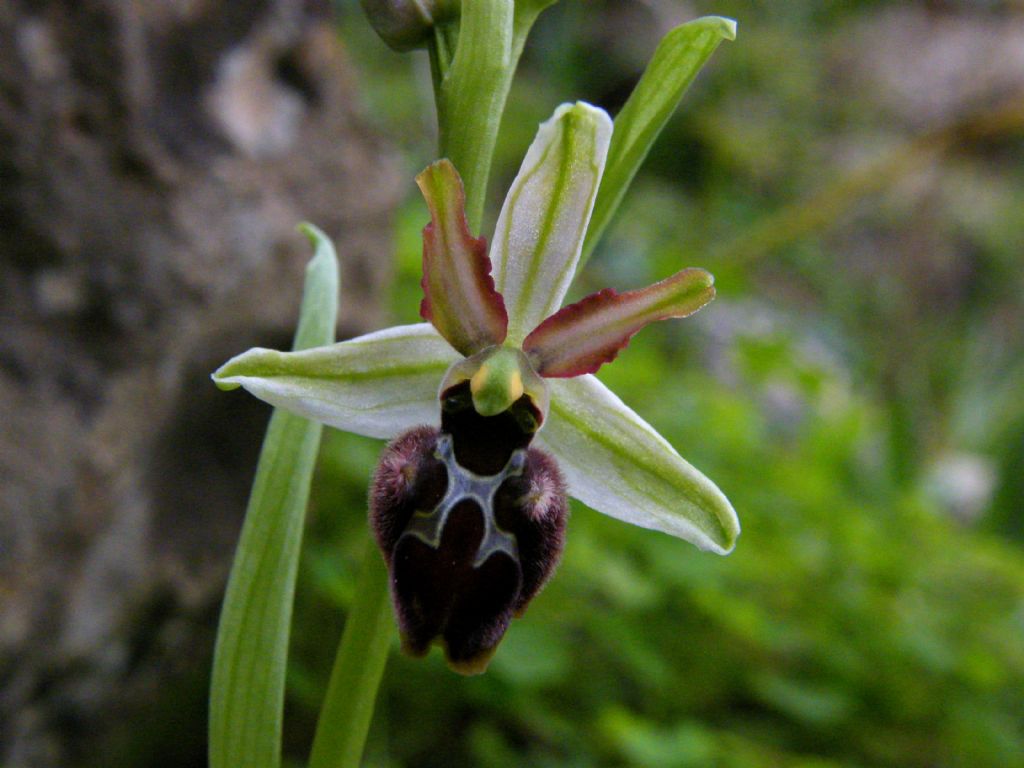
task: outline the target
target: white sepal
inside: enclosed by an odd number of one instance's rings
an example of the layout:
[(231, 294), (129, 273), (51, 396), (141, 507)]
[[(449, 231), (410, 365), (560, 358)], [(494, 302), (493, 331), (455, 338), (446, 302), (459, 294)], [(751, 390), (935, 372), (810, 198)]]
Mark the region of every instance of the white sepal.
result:
[(551, 410), (538, 439), (556, 457), (568, 483), (570, 494), (599, 512), (642, 527), (661, 531), (686, 540), (705, 550), (725, 555), (732, 550), (740, 530), (736, 514), (728, 500), (711, 481), (682, 458), (663, 437), (591, 374), (575, 378), (547, 380), (551, 391)]
[(428, 323), (393, 327), (332, 345), (296, 352), (284, 352), (254, 348), (230, 360), (213, 374), (214, 381), (223, 389), (242, 387), (266, 402), (342, 430), (373, 437), (391, 438), (414, 426), (437, 423), (439, 417), (438, 386), (448, 367), (461, 357)]
[(519, 344), (531, 330), (560, 307), (574, 275), (604, 167), (612, 130), (611, 118), (602, 110), (582, 102), (560, 105), (551, 118), (541, 125), (506, 198), (496, 226), (491, 252), (495, 285), (504, 298), (509, 320), (507, 344)]

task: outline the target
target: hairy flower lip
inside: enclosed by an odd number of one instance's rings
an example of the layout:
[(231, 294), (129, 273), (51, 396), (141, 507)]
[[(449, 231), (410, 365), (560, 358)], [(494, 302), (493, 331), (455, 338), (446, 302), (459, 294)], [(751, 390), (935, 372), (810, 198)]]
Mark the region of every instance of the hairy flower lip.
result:
[(563, 549), (567, 506), (564, 484), (552, 459), (538, 449), (513, 444), (502, 469), (481, 475), (462, 466), (454, 455), (454, 439), (459, 435), (423, 425), (408, 431), (391, 442), (384, 451), (370, 488), (370, 520), (374, 535), (391, 572), (391, 592), (404, 650), (414, 656), (425, 655), (432, 644), (441, 644), (450, 667), (464, 675), (483, 672), (513, 617), (521, 614), (553, 572)]

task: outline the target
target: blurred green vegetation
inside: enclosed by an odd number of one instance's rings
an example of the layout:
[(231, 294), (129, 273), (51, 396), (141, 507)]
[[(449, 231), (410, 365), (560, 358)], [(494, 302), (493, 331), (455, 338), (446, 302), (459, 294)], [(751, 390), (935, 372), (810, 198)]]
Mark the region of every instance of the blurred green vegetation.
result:
[[(693, 264), (715, 272), (720, 298), (695, 318), (646, 330), (601, 377), (720, 485), (736, 506), (744, 529), (735, 553), (722, 559), (574, 505), (564, 562), (554, 580), (510, 631), (486, 676), (465, 679), (449, 673), (436, 654), (417, 662), (395, 653), (389, 663), (365, 762), (369, 766), (637, 766), (648, 768), (703, 766), (1018, 766), (1024, 764), (1024, 149), (1020, 92), (985, 94), (962, 105), (936, 92), (934, 113), (902, 108), (890, 95), (913, 70), (895, 71), (890, 84), (872, 68), (874, 55), (900, 24), (1021, 25), (1024, 11), (1010, 3), (562, 2), (540, 18), (513, 91), (499, 149), (489, 223), (535, 129), (558, 102), (582, 98), (616, 111), (668, 23), (711, 12), (739, 19), (739, 39), (720, 48), (660, 140), (576, 291), (637, 287)], [(365, 488), (381, 444), (332, 432), (326, 435), (298, 598), (288, 717), (294, 756), (303, 757), (353, 588), (365, 523)], [(416, 321), (423, 205), (413, 192), (412, 175), (433, 158), (432, 115), (426, 61), (391, 53), (373, 37), (354, 4), (341, 4), (341, 30), (360, 70), (367, 111), (403, 154), (409, 180), (409, 199), (395, 218), (393, 319)], [(909, 35), (905, 59), (915, 62), (914, 40), (956, 46), (930, 35)]]

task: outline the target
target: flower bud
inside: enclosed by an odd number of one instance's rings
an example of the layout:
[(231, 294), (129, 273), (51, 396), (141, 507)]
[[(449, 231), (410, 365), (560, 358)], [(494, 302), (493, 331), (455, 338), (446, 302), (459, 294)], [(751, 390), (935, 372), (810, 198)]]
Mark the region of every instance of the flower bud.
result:
[(397, 51), (406, 51), (421, 47), (429, 40), (435, 25), (457, 19), (461, 5), (461, 0), (361, 0), (362, 7), (374, 29), (389, 47)]

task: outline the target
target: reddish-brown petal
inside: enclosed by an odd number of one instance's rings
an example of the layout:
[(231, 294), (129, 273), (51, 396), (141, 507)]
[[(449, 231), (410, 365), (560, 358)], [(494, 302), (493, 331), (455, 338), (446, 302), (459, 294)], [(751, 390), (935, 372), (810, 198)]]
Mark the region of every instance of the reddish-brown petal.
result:
[(431, 221), (423, 230), (423, 299), (420, 312), (457, 351), (467, 356), (504, 340), (507, 328), (507, 315), (502, 295), (495, 290), (485, 238), (473, 238), (469, 230), (465, 214), (465, 196), (461, 178), (450, 161), (443, 159), (432, 164), (417, 176), (416, 180), (430, 209)]
[(690, 315), (709, 302), (714, 296), (713, 277), (703, 269), (689, 268), (649, 287), (620, 294), (611, 289), (602, 290), (562, 309), (544, 321), (525, 338), (523, 348), (539, 374), (546, 377), (572, 377), (595, 372), (602, 365), (613, 360), (634, 334), (651, 322)]

